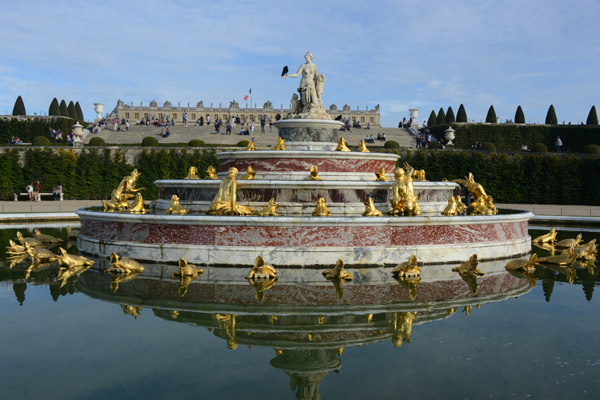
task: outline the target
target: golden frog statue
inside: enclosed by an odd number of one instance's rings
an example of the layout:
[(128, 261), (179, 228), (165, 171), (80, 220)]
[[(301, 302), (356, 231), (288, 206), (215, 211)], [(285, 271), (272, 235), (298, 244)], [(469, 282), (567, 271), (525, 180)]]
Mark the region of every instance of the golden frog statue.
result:
[(392, 274), (400, 278), (409, 279), (419, 279), (420, 277), (421, 271), (417, 263), (417, 258), (414, 254), (409, 257), (408, 262), (404, 262), (399, 264), (392, 270)]
[(556, 241), (557, 232), (555, 228), (553, 226), (550, 231), (546, 234), (537, 237), (532, 240), (532, 243), (552, 243)]
[(174, 271), (171, 276), (171, 278), (189, 276), (194, 278), (203, 275), (203, 269), (199, 268), (194, 265), (188, 263), (188, 261), (181, 257), (178, 261), (179, 270)]
[(316, 208), (312, 211), (312, 215), (315, 216), (321, 216), (319, 217), (327, 216), (331, 216), (331, 211), (327, 208), (324, 197), (320, 197), (317, 202)]
[(414, 170), (414, 172), (412, 174), (413, 181), (417, 181), (422, 182), (426, 181), (425, 174), (426, 176), (426, 174), (425, 170)]
[(396, 168), (394, 175), (395, 182), (392, 186), (392, 192), (393, 196), (390, 202), (391, 208), (389, 212), (390, 215), (420, 216), (420, 206), (415, 195), (412, 174), (414, 170), (408, 163), (404, 163), (404, 168)]
[(24, 237), (20, 231), (18, 231), (17, 234), (17, 240), (23, 245), (27, 244), (31, 247), (40, 247), (43, 245), (41, 241), (36, 238), (32, 237)]
[(55, 237), (51, 235), (44, 234), (38, 229), (34, 229), (34, 237), (43, 243), (51, 244), (60, 243), (64, 240)]
[(364, 140), (362, 140), (358, 145), (359, 152), (371, 152), (368, 149)]
[(579, 244), (582, 240), (582, 233), (578, 234), (576, 238), (571, 238), (562, 240), (555, 243), (555, 247), (560, 248), (569, 248), (567, 249), (573, 248)]
[(184, 207), (180, 205), (179, 198), (178, 196), (174, 194), (171, 198), (169, 207), (166, 211), (166, 214), (177, 215), (182, 215), (189, 214), (190, 210), (185, 208)]
[(25, 251), (30, 257), (35, 264), (47, 262), (53, 262), (57, 260), (57, 255), (51, 251), (43, 248), (31, 247), (28, 243), (24, 243)]
[(206, 213), (210, 215), (236, 215), (243, 216), (252, 215), (254, 212), (252, 208), (238, 204), (236, 200), (238, 183), (235, 179), (238, 173), (237, 168), (231, 167), (228, 171), (228, 176), (222, 180), (218, 191), (209, 209)]
[(482, 276), (485, 274), (477, 268), (478, 263), (479, 263), (477, 254), (473, 254), (470, 259), (460, 264), (458, 267), (452, 268), (452, 272), (457, 272), (461, 275), (473, 275)]
[(219, 178), (217, 174), (217, 172), (213, 166), (209, 166), (207, 169), (206, 174), (206, 179), (213, 180), (218, 180)]
[(383, 216), (383, 215), (380, 211), (375, 208), (374, 201), (372, 197), (368, 197), (366, 202), (364, 202), (365, 208), (365, 209), (362, 215), (365, 216)]
[(127, 212), (133, 214), (145, 214), (149, 212), (149, 210), (145, 208), (144, 203), (143, 197), (142, 197), (141, 193), (137, 193), (135, 197), (134, 201), (132, 205), (128, 210), (127, 208)]
[(339, 139), (337, 143), (338, 143), (335, 151), (341, 151), (350, 152), (351, 150), (347, 147), (345, 139), (343, 137)]
[(26, 254), (26, 250), (24, 245), (19, 245), (14, 242), (14, 241), (9, 239), (9, 246), (6, 247), (7, 249), (6, 253), (12, 256), (18, 256)]
[(262, 209), (256, 213), (256, 215), (261, 216), (278, 216), (277, 210), (278, 204), (276, 203), (275, 202), (274, 198), (271, 198), (266, 206)]
[(336, 263), (335, 268), (329, 269), (322, 272), (322, 273), (326, 279), (337, 279), (347, 281), (353, 281), (353, 274), (345, 270), (343, 261), (340, 258)]
[(96, 262), (85, 257), (77, 255), (68, 254), (66, 250), (59, 246), (59, 252), (60, 254), (56, 256), (57, 261), (61, 266), (69, 268), (73, 268), (81, 266), (85, 266), (90, 267)]
[(532, 273), (536, 271), (537, 258), (537, 254), (533, 253), (529, 259), (522, 259), (512, 260), (507, 263), (505, 268), (508, 270), (514, 270), (528, 273)]
[(275, 268), (271, 265), (266, 263), (262, 256), (258, 256), (255, 260), (254, 266), (250, 272), (246, 279), (253, 280), (265, 280), (272, 279), (277, 277), (277, 272)]
[(277, 139), (277, 143), (275, 149), (275, 150), (280, 151), (286, 150), (285, 144), (285, 140), (283, 138), (279, 137)]
[(253, 180), (255, 179), (256, 171), (254, 171), (250, 165), (249, 167), (248, 165), (246, 173), (239, 179), (246, 180)]
[(310, 181), (322, 181), (322, 179), (319, 175), (319, 172), (317, 166), (313, 165), (312, 165), (310, 169), (310, 173), (308, 179)]
[(389, 181), (389, 178), (386, 177), (386, 172), (384, 168), (381, 168), (373, 174), (377, 175), (376, 176), (376, 181)]
[(199, 180), (200, 178), (199, 173), (198, 175), (198, 170), (195, 166), (191, 166), (190, 168), (189, 166), (188, 175), (183, 179), (188, 180)]

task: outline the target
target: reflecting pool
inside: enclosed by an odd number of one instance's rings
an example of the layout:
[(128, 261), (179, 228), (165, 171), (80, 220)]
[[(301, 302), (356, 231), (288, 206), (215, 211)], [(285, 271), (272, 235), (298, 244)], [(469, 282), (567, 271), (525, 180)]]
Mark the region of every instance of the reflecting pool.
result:
[[(354, 281), (339, 285), (324, 279), (320, 270), (282, 272), (273, 285), (251, 286), (245, 278), (248, 268), (204, 268), (204, 275), (188, 281), (170, 277), (175, 265), (148, 265), (141, 275), (119, 281), (105, 272), (107, 260), (96, 260), (94, 267), (77, 276), (65, 276), (54, 262), (28, 270), (28, 260), (9, 265), (5, 247), (19, 230), (27, 236), (27, 226), (0, 230), (0, 343), (0, 384), (3, 399), (157, 399), (202, 398), (235, 399), (492, 398), (596, 398), (600, 374), (600, 321), (597, 295), (599, 269), (588, 266), (571, 272), (560, 268), (538, 267), (533, 278), (504, 270), (506, 260), (480, 263), (484, 275), (469, 281), (450, 271), (455, 265), (423, 266), (421, 281), (415, 284), (393, 280), (389, 269), (368, 268), (353, 271)], [(42, 227), (42, 232), (65, 240), (61, 246), (76, 255), (77, 248), (61, 225)], [(558, 239), (571, 238), (581, 231), (585, 242), (600, 236), (595, 230), (558, 228)], [(543, 228), (529, 231), (532, 238), (549, 231)], [(540, 257), (550, 252), (534, 246)]]

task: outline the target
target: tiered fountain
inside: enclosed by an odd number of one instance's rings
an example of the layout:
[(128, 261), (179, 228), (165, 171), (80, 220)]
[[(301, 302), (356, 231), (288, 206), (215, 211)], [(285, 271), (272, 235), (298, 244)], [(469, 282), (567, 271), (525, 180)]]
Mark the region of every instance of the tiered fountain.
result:
[[(195, 264), (248, 266), (260, 255), (278, 268), (332, 265), (339, 259), (356, 268), (395, 265), (415, 254), (421, 264), (460, 263), (476, 253), (483, 260), (511, 258), (531, 252), (531, 241), (528, 235), (528, 221), (532, 214), (526, 212), (497, 214), (489, 196), (471, 177), (466, 183), (475, 198), (473, 213), (482, 215), (458, 215), (462, 204), (453, 197), (457, 182), (415, 181), (420, 175), (407, 165), (395, 171), (395, 181), (388, 181), (384, 172), (392, 173), (400, 157), (394, 154), (349, 151), (338, 134), (341, 122), (330, 120), (321, 102), (324, 74), (319, 75), (308, 52), (297, 73), (283, 78), (301, 76), (298, 92), (292, 99), (292, 112), (281, 121), (275, 122), (280, 138), (277, 149), (262, 151), (233, 151), (219, 153), (219, 179), (158, 180), (154, 183), (160, 188), (160, 198), (153, 204), (151, 214), (137, 214), (126, 211), (143, 211), (143, 205), (128, 206), (122, 197), (126, 192), (131, 199), (136, 191), (134, 180), (123, 186), (108, 204), (108, 212), (80, 209), (78, 213), (81, 219), (81, 233), (78, 240), (78, 250), (106, 259), (111, 252), (144, 261), (174, 263), (182, 257)], [(236, 180), (237, 171), (248, 171), (246, 180)], [(254, 142), (250, 142), (249, 150), (254, 150)]]

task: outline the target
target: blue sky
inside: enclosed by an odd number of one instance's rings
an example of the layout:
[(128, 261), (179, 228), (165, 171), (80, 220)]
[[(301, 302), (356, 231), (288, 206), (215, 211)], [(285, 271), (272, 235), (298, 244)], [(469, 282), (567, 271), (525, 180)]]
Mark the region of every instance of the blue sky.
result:
[(543, 122), (550, 103), (554, 105), (559, 121), (584, 122), (592, 105), (599, 106), (600, 84), (598, 77), (600, 54), (600, 0), (559, 1), (555, 0), (500, 1), (480, 0), (437, 1), (251, 1), (69, 1), (65, 0), (8, 2), (4, 0), (3, 18), (0, 28), (2, 56), (0, 60), (0, 114), (11, 113), (16, 97), (22, 94), (28, 113), (47, 113), (52, 97), (80, 102), (86, 118), (94, 118), (93, 103), (101, 101), (109, 112), (119, 100), (147, 105), (149, 101), (194, 104), (203, 99), (205, 105), (228, 105), (234, 99), (244, 106), (243, 96), (252, 88), (254, 102), (260, 106), (267, 100), (287, 106), (299, 80), (279, 78), (285, 64), (294, 72), (303, 61), (304, 52), (311, 51), (320, 72), (326, 73), (323, 103), (362, 109), (380, 104), (383, 126), (394, 126), (413, 108), (421, 109), (419, 120), (427, 119), (431, 111), (452, 106), (455, 113), (463, 102), (470, 120), (484, 120), (490, 104), (502, 120), (514, 118), (516, 107), (521, 104), (528, 122)]

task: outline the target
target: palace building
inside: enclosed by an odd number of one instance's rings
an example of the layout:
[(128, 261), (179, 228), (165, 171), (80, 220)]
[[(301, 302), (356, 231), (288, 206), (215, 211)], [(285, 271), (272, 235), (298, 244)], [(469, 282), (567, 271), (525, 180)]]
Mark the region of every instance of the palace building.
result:
[[(188, 105), (187, 107), (180, 104), (174, 107), (170, 101), (165, 101), (162, 107), (155, 101), (151, 101), (148, 106), (134, 106), (132, 101), (130, 106), (119, 99), (117, 105), (109, 117), (123, 118), (133, 121), (144, 119), (175, 120), (176, 123), (183, 123), (183, 114), (187, 112), (188, 123), (193, 123), (202, 117), (204, 122), (208, 116), (211, 122), (220, 119), (225, 122), (232, 118), (239, 118), (241, 123), (249, 123), (253, 121), (257, 123), (266, 116), (266, 120), (274, 121), (285, 116), (292, 111), (288, 108), (274, 108), (270, 101), (265, 102), (262, 108), (253, 107), (240, 107), (238, 102), (232, 100), (227, 108), (220, 105), (214, 108), (212, 102), (210, 107), (205, 107), (203, 101), (198, 102), (195, 107)], [(352, 121), (359, 122), (364, 128), (368, 124), (372, 127), (380, 127), (380, 109), (379, 104), (372, 109), (361, 110), (357, 107), (354, 111), (347, 103), (340, 111), (333, 103), (326, 112), (334, 119), (340, 119), (344, 121)]]

